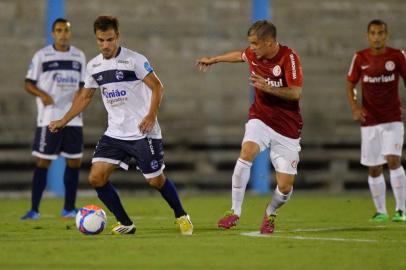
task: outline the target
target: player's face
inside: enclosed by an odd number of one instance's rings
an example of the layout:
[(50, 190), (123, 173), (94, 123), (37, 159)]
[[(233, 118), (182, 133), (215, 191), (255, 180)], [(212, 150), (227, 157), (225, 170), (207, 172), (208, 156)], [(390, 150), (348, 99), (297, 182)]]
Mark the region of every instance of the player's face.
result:
[(109, 59), (115, 56), (119, 45), (118, 46), (119, 37), (119, 33), (116, 33), (114, 29), (109, 29), (105, 31), (97, 30), (96, 33), (96, 38), (99, 49), (105, 59)]
[(55, 24), (52, 34), (52, 36), (54, 40), (55, 46), (58, 48), (64, 48), (69, 47), (70, 40), (71, 34), (70, 27), (70, 23), (60, 22), (59, 22)]
[(266, 57), (270, 50), (273, 44), (273, 39), (261, 39), (256, 36), (255, 34), (253, 35), (248, 36), (248, 40), (250, 45), (250, 47), (253, 51), (258, 59), (260, 59)]
[(383, 49), (385, 46), (387, 37), (387, 33), (386, 29), (384, 25), (376, 25), (372, 24), (369, 29), (367, 35), (369, 44), (372, 49), (377, 50)]

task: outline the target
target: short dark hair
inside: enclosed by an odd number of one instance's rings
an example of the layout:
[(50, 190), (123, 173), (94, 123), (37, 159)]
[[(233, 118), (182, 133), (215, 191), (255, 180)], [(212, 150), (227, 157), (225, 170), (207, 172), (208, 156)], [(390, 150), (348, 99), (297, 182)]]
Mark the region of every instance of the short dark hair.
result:
[(275, 25), (269, 21), (265, 20), (259, 20), (254, 23), (249, 29), (247, 33), (248, 36), (255, 35), (259, 38), (262, 39), (269, 37), (276, 39), (277, 33), (277, 31)]
[(56, 30), (55, 29), (55, 27), (57, 23), (61, 23), (70, 24), (70, 23), (67, 19), (63, 18), (58, 18), (53, 22), (52, 27), (52, 31)]
[(367, 29), (367, 33), (370, 29), (371, 25), (379, 25), (384, 26), (385, 30), (386, 33), (388, 29), (387, 30), (387, 26), (386, 22), (382, 21), (384, 20), (376, 19), (375, 19), (371, 21), (368, 24)]
[(94, 32), (95, 34), (97, 30), (104, 32), (110, 29), (114, 29), (114, 30), (117, 34), (119, 31), (119, 22), (117, 18), (113, 16), (103, 15), (97, 18), (94, 23)]

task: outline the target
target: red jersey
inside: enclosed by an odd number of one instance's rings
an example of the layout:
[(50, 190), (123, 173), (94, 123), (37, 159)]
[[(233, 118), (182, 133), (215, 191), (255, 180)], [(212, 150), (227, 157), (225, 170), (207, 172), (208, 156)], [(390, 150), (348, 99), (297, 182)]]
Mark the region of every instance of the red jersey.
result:
[[(254, 101), (249, 110), (249, 119), (259, 119), (280, 134), (287, 137), (295, 139), (299, 138), (303, 124), (298, 101), (292, 101), (283, 99), (258, 89), (254, 87), (255, 93)], [(302, 83), (303, 79), (301, 63), (296, 53), (291, 49), (286, 46), (280, 45), (278, 53), (271, 59), (258, 59), (249, 46), (243, 53), (241, 58), (249, 64), (250, 72), (261, 76), (268, 80), (269, 84), (274, 87), (289, 87), (293, 86), (302, 87)]]
[(399, 95), (398, 86), (399, 74), (406, 80), (406, 54), (401, 50), (386, 47), (385, 52), (379, 55), (374, 55), (369, 48), (358, 52), (354, 55), (347, 78), (348, 81), (355, 84), (361, 79), (362, 99), (362, 105), (366, 112), (366, 121), (361, 125), (366, 126), (370, 126), (389, 122), (402, 121), (402, 116), (403, 110)]

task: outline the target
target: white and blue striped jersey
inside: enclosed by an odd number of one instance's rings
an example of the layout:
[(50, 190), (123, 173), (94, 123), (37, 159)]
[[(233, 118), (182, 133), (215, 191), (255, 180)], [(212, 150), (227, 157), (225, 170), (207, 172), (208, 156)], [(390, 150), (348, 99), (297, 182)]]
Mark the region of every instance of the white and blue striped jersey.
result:
[(152, 91), (143, 81), (146, 76), (153, 71), (146, 57), (138, 53), (120, 46), (116, 56), (110, 59), (104, 59), (102, 54), (100, 54), (88, 62), (85, 83), (85, 88), (100, 88), (104, 104), (108, 114), (108, 126), (105, 135), (114, 138), (124, 140), (137, 140), (146, 137), (157, 139), (161, 139), (161, 131), (158, 121), (156, 121), (152, 131), (147, 134), (141, 133), (138, 126), (149, 111), (151, 101)]
[[(45, 92), (52, 97), (54, 104), (45, 106), (39, 97), (36, 98), (38, 111), (37, 120), (37, 127), (47, 126), (51, 121), (61, 119), (70, 108), (75, 94), (84, 84), (86, 59), (84, 53), (80, 50), (72, 46), (65, 52), (58, 51), (54, 49), (53, 45), (49, 45), (36, 52), (29, 67), (26, 77), (26, 81), (32, 81), (41, 90)], [(69, 126), (83, 126), (82, 116), (78, 115), (67, 124)]]

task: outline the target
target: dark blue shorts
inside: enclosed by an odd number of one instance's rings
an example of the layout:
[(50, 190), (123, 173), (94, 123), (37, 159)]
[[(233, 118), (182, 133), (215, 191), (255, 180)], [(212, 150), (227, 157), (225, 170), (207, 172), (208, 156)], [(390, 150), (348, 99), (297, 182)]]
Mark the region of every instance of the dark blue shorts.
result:
[(135, 159), (136, 164), (143, 174), (145, 178), (152, 178), (161, 174), (165, 166), (164, 163), (164, 154), (162, 140), (160, 139), (143, 138), (143, 139), (129, 141), (112, 138), (103, 134), (97, 145), (93, 156), (92, 163), (97, 162), (104, 162), (117, 165), (128, 171), (129, 163), (131, 158)]
[(70, 159), (78, 159), (82, 157), (83, 153), (83, 134), (82, 127), (78, 126), (68, 126), (62, 129), (55, 133), (50, 132), (47, 126), (42, 127), (37, 127), (34, 140), (32, 150), (33, 148), (32, 154), (37, 157), (44, 159), (52, 160), (57, 159), (58, 155), (60, 155)]

